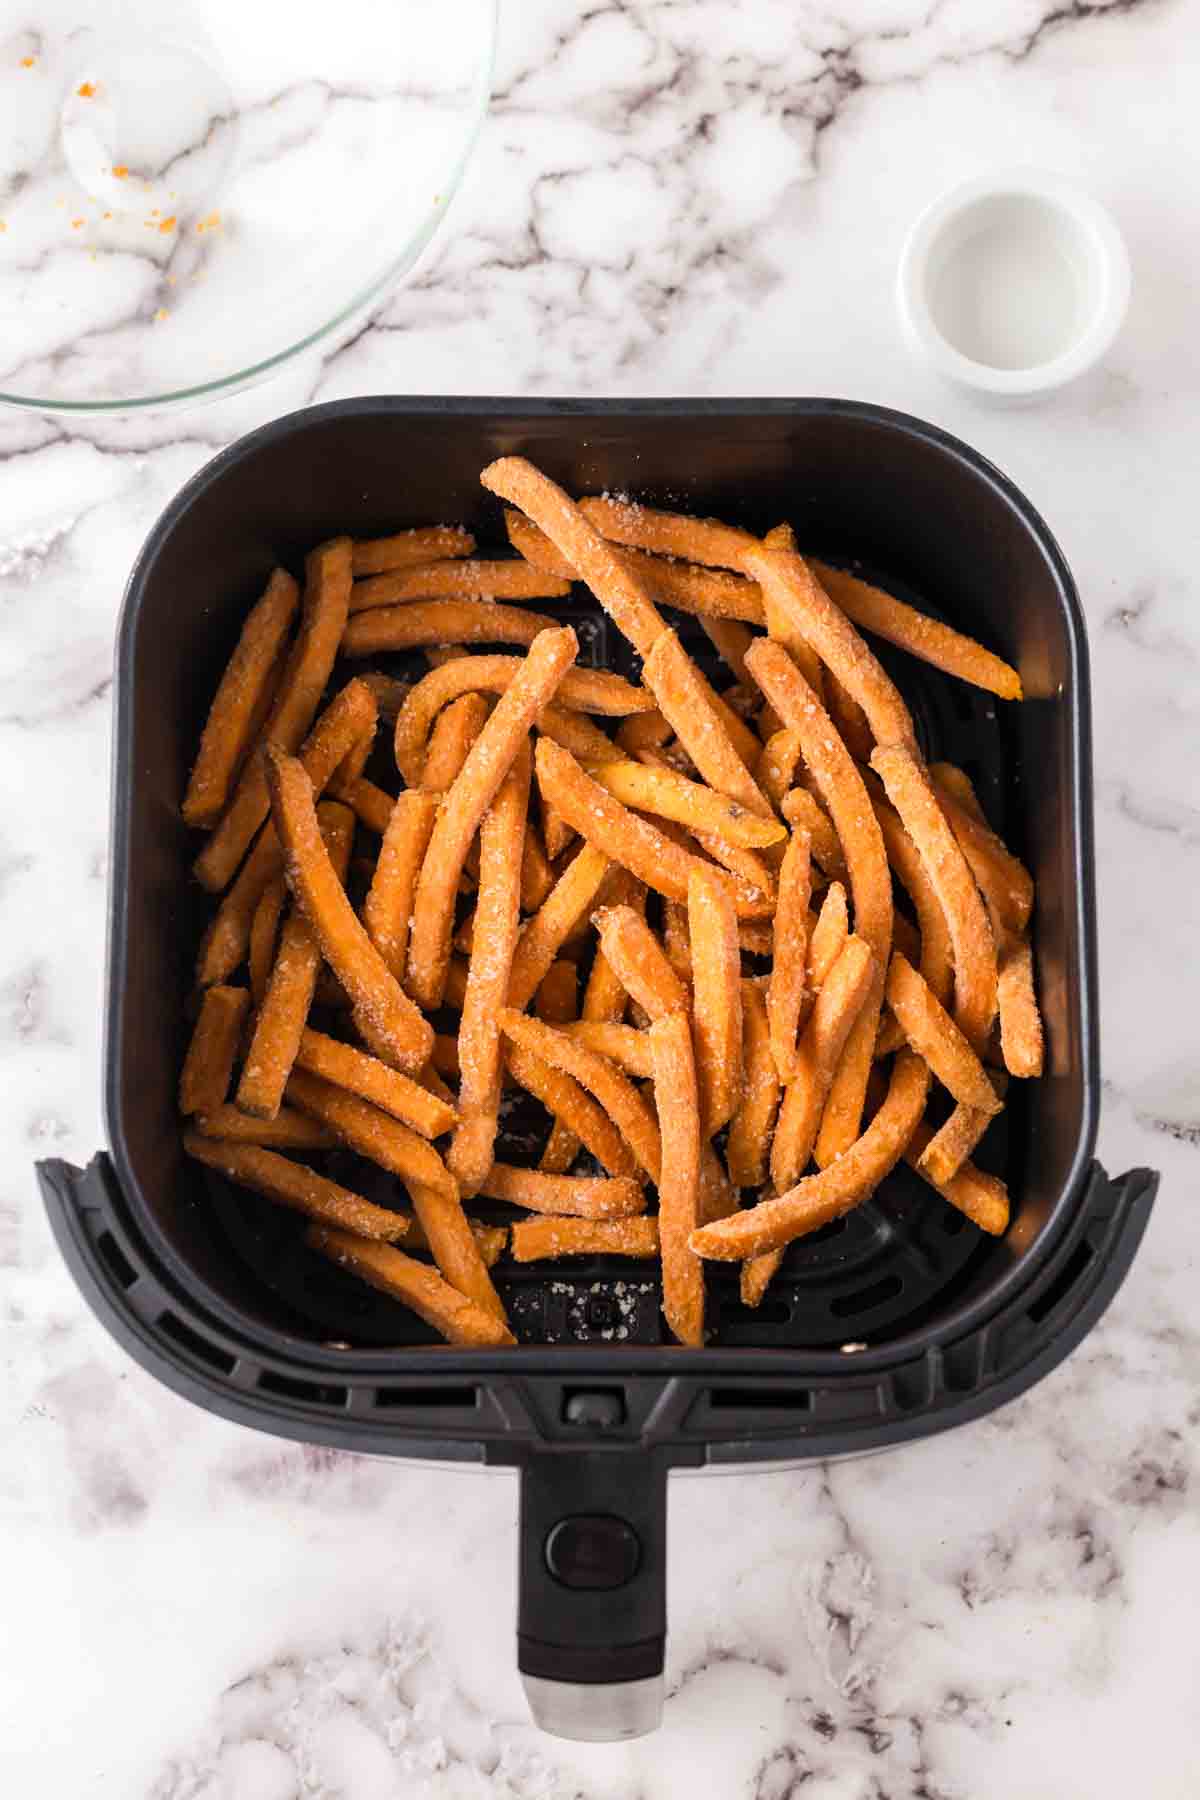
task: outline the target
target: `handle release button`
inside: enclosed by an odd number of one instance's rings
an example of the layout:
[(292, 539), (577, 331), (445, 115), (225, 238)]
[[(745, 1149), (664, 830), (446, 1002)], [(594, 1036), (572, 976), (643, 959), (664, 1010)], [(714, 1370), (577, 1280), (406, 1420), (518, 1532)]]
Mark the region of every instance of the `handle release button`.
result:
[(626, 1521), (611, 1515), (575, 1515), (558, 1521), (548, 1533), (545, 1544), (546, 1564), (553, 1577), (568, 1588), (598, 1590), (619, 1588), (634, 1577), (641, 1562), (641, 1543), (636, 1533)]

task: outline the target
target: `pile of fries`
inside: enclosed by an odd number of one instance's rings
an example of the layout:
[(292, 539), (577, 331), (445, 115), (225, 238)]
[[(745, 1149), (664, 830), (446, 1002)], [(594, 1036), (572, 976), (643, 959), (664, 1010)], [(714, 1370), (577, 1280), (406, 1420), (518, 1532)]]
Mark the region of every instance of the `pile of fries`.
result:
[[(986, 1233), (1008, 1225), (1007, 1190), (968, 1159), (1003, 1104), (1007, 1078), (1039, 1075), (1043, 1052), (1028, 933), (1034, 893), (1029, 873), (992, 832), (961, 769), (922, 761), (907, 705), (857, 627), (1009, 701), (1022, 697), (1017, 672), (978, 644), (847, 573), (803, 559), (786, 524), (765, 536), (604, 496), (576, 501), (523, 458), (505, 456), (482, 471), (482, 485), (502, 500), (514, 557), (479, 561), (471, 534), (448, 526), (323, 544), (308, 557), (303, 588), (278, 569), (248, 618), (213, 704), (182, 808), (187, 823), (208, 833), (194, 873), (217, 901), (198, 959), (199, 1009), (179, 1088), (188, 1154), (251, 1190), (308, 1215), (311, 1246), (406, 1304), (456, 1345), (513, 1343), (493, 1264), (598, 1254), (661, 1259), (662, 1312), (679, 1343), (705, 1341), (705, 1259), (740, 1261), (742, 1299), (759, 1304), (788, 1244), (862, 1203), (902, 1158)], [(566, 597), (577, 582), (589, 589), (642, 659), (642, 684), (578, 667), (575, 631), (513, 602)], [(548, 1136), (537, 1169), (495, 1160), (505, 1086), (522, 1088), (547, 1110)], [(387, 1209), (335, 1183), (304, 1160), (339, 1145), (389, 1171), (412, 1205)], [(717, 694), (659, 608), (695, 614), (734, 678)], [(430, 672), (409, 686), (377, 671), (356, 675), (326, 698), (337, 662), (424, 649)], [(393, 726), (398, 795), (363, 775), (382, 720)], [(471, 1218), (476, 1196), (523, 1211), (509, 1229)]]

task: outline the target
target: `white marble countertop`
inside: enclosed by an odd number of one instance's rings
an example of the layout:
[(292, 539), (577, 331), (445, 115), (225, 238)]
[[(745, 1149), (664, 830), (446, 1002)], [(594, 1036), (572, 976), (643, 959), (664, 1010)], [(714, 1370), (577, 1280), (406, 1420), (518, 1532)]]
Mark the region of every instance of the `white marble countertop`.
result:
[[(1200, 367), (1192, 338), (1200, 283), (1197, 11), (1187, 0), (1041, 1), (513, 0), (504, 27), (495, 105), (475, 165), (431, 262), (366, 331), (238, 401), (169, 417), (90, 425), (0, 416), (0, 1279), (5, 1377), (0, 1405), (0, 1785), (49, 1800), (390, 1800), (390, 1796), (900, 1800), (1192, 1800), (1200, 1790), (1200, 1697), (1190, 1604), (1200, 1584), (1200, 1340), (1196, 1327), (1200, 825), (1193, 763), (1200, 715), (1200, 636), (1194, 591)], [(515, 1487), (508, 1477), (408, 1468), (309, 1451), (218, 1422), (157, 1386), (106, 1338), (60, 1264), (32, 1184), (34, 1156), (84, 1160), (98, 1144), (111, 642), (122, 582), (141, 538), (178, 485), (239, 430), (310, 400), (381, 391), (558, 394), (850, 395), (908, 409), (950, 427), (1001, 463), (1046, 515), (1077, 571), (1093, 644), (1105, 1097), (1099, 1150), (1108, 1167), (1159, 1166), (1164, 1190), (1131, 1278), (1102, 1325), (1070, 1362), (1017, 1404), (977, 1425), (873, 1460), (793, 1473), (681, 1479), (672, 1490), (670, 1694), (662, 1733), (627, 1747), (573, 1747), (540, 1737), (527, 1722), (513, 1656)], [(903, 353), (890, 290), (902, 235), (917, 209), (948, 183), (994, 164), (1046, 164), (1086, 183), (1118, 216), (1134, 258), (1134, 307), (1104, 371), (1037, 410), (986, 412), (942, 389)]]

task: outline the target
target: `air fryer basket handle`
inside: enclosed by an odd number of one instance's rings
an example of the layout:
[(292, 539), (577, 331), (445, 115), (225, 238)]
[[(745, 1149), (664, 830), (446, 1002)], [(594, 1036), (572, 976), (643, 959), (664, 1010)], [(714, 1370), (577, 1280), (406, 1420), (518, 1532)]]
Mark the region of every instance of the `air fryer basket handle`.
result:
[(518, 1662), (533, 1716), (541, 1728), (557, 1736), (596, 1741), (635, 1737), (654, 1730), (660, 1721), (666, 1620), (666, 1459), (653, 1449), (627, 1447), (587, 1448), (537, 1449), (522, 1470), (519, 1561)]

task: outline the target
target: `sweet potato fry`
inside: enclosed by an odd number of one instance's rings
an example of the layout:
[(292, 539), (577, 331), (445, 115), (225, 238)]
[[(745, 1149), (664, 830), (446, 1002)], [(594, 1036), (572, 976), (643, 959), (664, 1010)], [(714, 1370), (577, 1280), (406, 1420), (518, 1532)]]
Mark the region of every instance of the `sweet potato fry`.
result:
[(523, 842), (520, 884), (520, 901), (522, 914), (536, 913), (546, 900), (553, 888), (555, 880), (554, 873), (535, 832), (527, 831)]
[(944, 671), (1009, 701), (1022, 699), (1022, 684), (1016, 670), (972, 639), (909, 606), (850, 573), (813, 560), (810, 567), (827, 594), (854, 624)]
[(439, 1033), (435, 1034), (430, 1057), (430, 1062), (435, 1069), (443, 1074), (458, 1078), (461, 1072), (457, 1037)]
[(613, 760), (623, 760), (622, 752), (600, 727), (582, 712), (552, 705), (545, 708), (539, 717), (537, 729), (540, 734), (551, 739), (590, 768)]
[(265, 695), (278, 675), (279, 659), (298, 604), (299, 590), (293, 578), (280, 568), (274, 570), (260, 599), (249, 613), (213, 700), (182, 805), (183, 819), (191, 827), (206, 828), (215, 824), (227, 802), (233, 781), (252, 745), (254, 728)]
[(1025, 1078), (1041, 1076), (1044, 1064), (1044, 1033), (1035, 995), (1031, 949), (1027, 940), (1019, 940), (1006, 946), (1000, 958), (998, 985), (1001, 1048), (1006, 1068), (1011, 1075)]
[[(916, 1167), (931, 1183), (945, 1185), (958, 1173), (988, 1129), (995, 1115), (959, 1103), (940, 1128), (936, 1131), (918, 1157)], [(1008, 1078), (1003, 1070), (988, 1074), (999, 1097), (1003, 1099)]]
[(854, 906), (856, 934), (865, 939), (876, 961), (872, 987), (848, 1039), (828, 1097), (815, 1150), (816, 1159), (822, 1167), (847, 1151), (858, 1135), (869, 1072), (872, 1065), (884, 976), (891, 943), (893, 910), (891, 880), (881, 835), (862, 777), (828, 717), (785, 652), (770, 640), (759, 640), (748, 655), (750, 671), (789, 728), (800, 734), (803, 755), (831, 815), (846, 861)]
[(753, 770), (757, 784), (777, 810), (781, 808), (784, 798), (791, 788), (800, 756), (800, 740), (797, 732), (780, 729), (771, 734), (762, 747)]
[(910, 1042), (957, 1101), (993, 1115), (1002, 1109), (986, 1072), (970, 1044), (917, 971), (898, 950), (892, 956), (886, 990), (888, 1003)]
[(785, 818), (794, 829), (805, 829), (810, 835), (812, 855), (826, 874), (833, 880), (844, 882), (849, 876), (841, 842), (830, 818), (811, 793), (805, 787), (795, 787), (784, 796), (781, 809)]
[[(689, 1246), (689, 1238), (699, 1223), (701, 1116), (691, 1030), (686, 1013), (676, 1012), (654, 1021), (649, 1031), (654, 1067), (654, 1088), (662, 1144), (658, 1223), (662, 1264), (663, 1312), (672, 1334), (680, 1342), (701, 1348), (704, 1337), (704, 1278), (702, 1265)], [(740, 1062), (740, 1019), (738, 1051)]]
[(265, 996), (275, 958), (281, 917), (287, 894), (286, 883), (280, 874), (272, 880), (264, 890), (254, 911), (249, 943), (249, 966), (251, 994), (255, 1007), (260, 1007)]
[(808, 643), (866, 713), (873, 735), (881, 745), (914, 745), (914, 726), (904, 701), (873, 653), (837, 606), (827, 597), (802, 557), (793, 552), (769, 549), (757, 544), (743, 552), (741, 567), (761, 584), (768, 615), (776, 607), (790, 637), (794, 633)]
[[(766, 858), (778, 856), (786, 846), (782, 839), (762, 853), (732, 844), (716, 834), (695, 828), (690, 834), (708, 858), (729, 872), (735, 879), (735, 892), (755, 896), (758, 904), (756, 909), (761, 917), (773, 915), (777, 902), (777, 881)], [(687, 840), (683, 839), (683, 846), (690, 849)]]
[[(587, 840), (665, 897), (685, 901), (689, 869), (700, 860), (688, 854), (656, 827), (631, 812), (600, 788), (570, 755), (543, 737), (536, 746), (535, 762), (540, 789)], [(743, 887), (738, 894), (738, 913), (755, 917), (764, 909), (761, 897), (750, 897)]]
[[(658, 1129), (647, 1106), (631, 1083), (611, 1062), (569, 1037), (564, 1031), (550, 1027), (508, 1008), (501, 1014), (501, 1027), (514, 1046), (528, 1051), (570, 1076), (593, 1095), (619, 1130), (641, 1167), (656, 1183), (661, 1165), (661, 1146)], [(587, 1143), (583, 1130), (577, 1133)]]
[(414, 1072), (428, 1059), (433, 1035), (431, 1028), (401, 989), (355, 915), (321, 841), (309, 783), (300, 763), (273, 750), (268, 750), (268, 774), (274, 823), (286, 853), (288, 882), (328, 962), (351, 999), (357, 1028), (375, 1054), (403, 1071)]
[[(230, 889), (223, 898), (203, 941), (197, 968), (197, 984), (204, 986), (227, 978), (246, 955), (255, 911), (262, 894), (271, 881), (283, 875), (284, 853), (273, 822), (268, 818)], [(317, 796), (330, 785), (357, 741), (373, 737), (377, 716), (375, 696), (367, 684), (356, 678), (347, 684), (321, 714), (301, 749), (300, 760)]]
[[(344, 634), (341, 647), (342, 655), (353, 658), (425, 647), (429, 645), (508, 644), (529, 645), (540, 630), (555, 628), (557, 622), (549, 616), (495, 601), (446, 599), (411, 602), (407, 605), (374, 607), (370, 611), (353, 614)], [(458, 566), (446, 563), (447, 570)]]
[[(354, 582), (348, 607), (352, 617), (386, 608), (400, 610), (396, 603), (418, 603), (443, 597), (472, 601), (495, 602), (502, 600), (564, 597), (570, 592), (570, 581), (548, 575), (522, 559), (487, 560), (445, 560), (394, 570)], [(431, 642), (462, 641), (447, 636)]]
[(659, 510), (618, 497), (589, 496), (580, 500), (580, 509), (591, 524), (607, 538), (623, 545), (686, 561), (738, 570), (746, 550), (759, 542), (748, 532), (714, 519), (705, 519)]
[(542, 835), (547, 857), (553, 864), (561, 857), (576, 835), (572, 828), (557, 812), (552, 806), (542, 805)]
[[(786, 1089), (771, 1148), (771, 1180), (776, 1192), (784, 1191), (801, 1177), (810, 1159), (826, 1097), (848, 1035), (870, 987), (873, 959), (862, 938), (850, 937), (817, 996), (813, 1011), (800, 1043), (795, 1069)], [(775, 1249), (743, 1262), (739, 1293), (743, 1304), (752, 1307), (759, 1305), (782, 1259), (783, 1250)]]
[(738, 1209), (739, 1197), (736, 1189), (730, 1180), (712, 1143), (702, 1137), (700, 1155), (700, 1175), (697, 1206), (697, 1225), (703, 1225), (727, 1217)]
[(591, 590), (625, 636), (644, 657), (666, 627), (642, 579), (598, 533), (562, 488), (521, 456), (508, 456), (491, 463), (480, 473), (482, 486), (518, 507), (538, 527)]
[[(282, 675), (275, 701), (263, 731), (263, 743), (289, 753), (299, 744), (313, 718), (332, 669), (346, 621), (350, 582), (350, 539), (341, 537), (317, 548), (307, 559), (304, 598), (299, 628)], [(265, 771), (260, 757), (253, 757), (243, 771), (229, 805), (193, 868), (199, 882), (211, 892), (220, 892), (231, 879), (270, 808)]]
[[(321, 965), (321, 948), (311, 923), (298, 904), (294, 904), (285, 922), (263, 1002), (258, 1010), (237, 1093), (237, 1104), (243, 1112), (268, 1120), (278, 1112), (307, 1022)], [(345, 879), (353, 836), (353, 814), (338, 802), (322, 802), (317, 815), (320, 837), (333, 877), (340, 885)]]
[(373, 1104), (330, 1081), (296, 1068), (288, 1081), (287, 1100), (329, 1128), (346, 1146), (407, 1182), (419, 1183), (458, 1206), (458, 1188), (438, 1152), (425, 1138)]
[(391, 975), (399, 982), (405, 973), (411, 914), (417, 876), (433, 830), (438, 805), (436, 794), (407, 789), (396, 798), (363, 907), (363, 923), (371, 940)]
[(792, 833), (780, 872), (779, 889), (773, 928), (773, 962), (767, 990), (767, 1006), (772, 1053), (781, 1083), (790, 1083), (796, 1071), (799, 1026), (807, 994), (809, 905), (812, 887), (809, 833), (800, 827)]
[(592, 779), (622, 804), (636, 810), (660, 815), (695, 831), (715, 834), (731, 845), (747, 848), (763, 847), (782, 841), (787, 834), (781, 823), (748, 813), (744, 807), (707, 787), (691, 781), (669, 769), (647, 766), (634, 761), (611, 762), (590, 771)]
[[(676, 643), (674, 649), (659, 640), (671, 637), (640, 575), (593, 529), (567, 494), (523, 458), (508, 456), (488, 466), (480, 477), (485, 488), (517, 502), (572, 564), (620, 628), (648, 662), (643, 676), (701, 772), (718, 790), (743, 799), (750, 810), (763, 812), (765, 805), (729, 736), (740, 725), (719, 703), (702, 676)], [(742, 753), (755, 755), (754, 735), (746, 733)], [(740, 776), (733, 766), (741, 762)]]
[(629, 994), (655, 1019), (676, 1011), (687, 1012), (688, 995), (651, 930), (640, 913), (630, 906), (600, 908), (593, 916), (598, 932), (601, 951)]
[(799, 1180), (812, 1154), (824, 1104), (849, 1033), (871, 987), (874, 958), (862, 938), (850, 936), (817, 995), (795, 1059), (793, 1073), (786, 1088), (771, 1150), (771, 1179), (776, 1192), (782, 1192)]
[[(567, 628), (540, 633), (516, 676), (501, 696), (443, 802), (417, 882), (410, 937), (407, 986), (422, 1006), (435, 1007), (441, 1003), (450, 948), (455, 900), (463, 864), (472, 839), (542, 708), (552, 699), (578, 650), (574, 631)], [(519, 864), (516, 860), (513, 876), (519, 880)]]
[(846, 941), (848, 934), (848, 910), (845, 891), (840, 882), (833, 882), (824, 894), (818, 916), (810, 931), (808, 945), (808, 978), (810, 989), (815, 992), (822, 988)]
[(459, 1099), (459, 1120), (448, 1155), (448, 1164), (466, 1194), (476, 1193), (493, 1159), (501, 1090), (502, 1053), (498, 1014), (508, 992), (519, 927), (520, 850), (525, 835), (531, 768), (531, 755), (527, 735), (519, 744), (513, 761), (482, 821), (479, 902), (458, 1041), (462, 1077)]
[(282, 1106), (273, 1120), (258, 1120), (244, 1114), (233, 1104), (217, 1106), (211, 1113), (197, 1114), (192, 1122), (196, 1130), (206, 1137), (282, 1150), (289, 1149), (304, 1151), (331, 1148), (337, 1143), (334, 1135), (317, 1121), (288, 1106)]
[(721, 617), (715, 614), (702, 614), (700, 620), (701, 626), (710, 641), (740, 682), (745, 682), (747, 678), (744, 664), (745, 654), (753, 640), (753, 634), (740, 620)]
[(917, 915), (919, 938), (918, 956), (920, 972), (941, 1004), (950, 1004), (954, 986), (953, 950), (945, 914), (923, 860), (899, 816), (889, 802), (872, 795), (889, 862), (908, 893)]
[(998, 836), (957, 799), (949, 785), (933, 776), (930, 772), (934, 792), (993, 918), (994, 926), (1018, 935), (1027, 928), (1033, 905), (1034, 891), (1032, 878), (1020, 860), (1011, 854)]
[(748, 765), (757, 761), (759, 750), (758, 738), (719, 701), (673, 631), (663, 631), (645, 658), (642, 677), (700, 774), (711, 787), (743, 806), (749, 813), (771, 821), (775, 816), (770, 803), (757, 786)]
[(551, 963), (537, 989), (534, 999), (534, 1008), (537, 1017), (547, 1024), (562, 1026), (578, 1018), (578, 973), (574, 963), (563, 957)]
[[(627, 549), (622, 553), (624, 562), (642, 579), (653, 600), (714, 621), (746, 621), (763, 624), (762, 598), (758, 586), (742, 577), (708, 567)], [(572, 574), (571, 566), (537, 527), (511, 508), (506, 510), (506, 524), (512, 545), (536, 567), (552, 574)], [(602, 537), (612, 537), (599, 522)]]
[(363, 681), (371, 691), (376, 701), (378, 720), (393, 726), (411, 684), (407, 681), (377, 671), (363, 672), (355, 678)]
[[(686, 904), (666, 899), (663, 903), (663, 947), (668, 961), (681, 982), (690, 990), (693, 978), (690, 934)], [(739, 942), (745, 948), (745, 933), (765, 932), (768, 949), (771, 939), (770, 926), (765, 922), (740, 921), (738, 926)]]
[(615, 742), (628, 759), (635, 760), (646, 750), (660, 750), (671, 741), (674, 735), (672, 727), (656, 707), (653, 711), (631, 716), (623, 720), (616, 733)]
[(611, 865), (608, 855), (586, 843), (557, 881), (541, 908), (521, 929), (513, 958), (506, 1003), (520, 1011), (526, 1008), (561, 948), (581, 921), (586, 918)]
[(760, 1187), (766, 1180), (768, 1153), (780, 1099), (781, 1087), (770, 1046), (765, 996), (756, 981), (743, 979), (741, 985), (743, 1028), (743, 1085), (739, 1104), (730, 1125), (726, 1153), (730, 1178), (737, 1187)]
[[(463, 693), (474, 691), (503, 695), (527, 664), (526, 657), (480, 655), (459, 657), (433, 670), (412, 687), (395, 724), (395, 752), (397, 765), (409, 786), (416, 786), (421, 780), (430, 728), (441, 709)], [(603, 671), (569, 669), (558, 689), (559, 706), (545, 710), (538, 722), (540, 731), (548, 735), (574, 730), (572, 722), (563, 718), (563, 708), (615, 716), (650, 711), (654, 704), (652, 697), (619, 677)], [(602, 759), (604, 736), (581, 719), (575, 722), (588, 747), (580, 753)]]
[(691, 871), (688, 894), (688, 914), (693, 972), (693, 1026), (695, 1041), (695, 1065), (703, 1136), (708, 1139), (730, 1120), (739, 1100), (742, 1083), (741, 967), (736, 915), (727, 883), (714, 871), (698, 867)]
[(352, 550), (352, 573), (357, 578), (434, 562), (445, 559), (470, 556), (476, 545), (471, 533), (459, 527), (433, 526), (405, 530), (379, 538), (353, 541)]
[(540, 1213), (598, 1219), (626, 1218), (644, 1213), (646, 1202), (644, 1190), (639, 1182), (630, 1178), (574, 1177), (496, 1163), (492, 1166), (479, 1191), (488, 1198), (508, 1202)]
[(250, 998), (249, 990), (219, 985), (205, 990), (182, 1070), (179, 1088), (179, 1110), (183, 1115), (215, 1113), (225, 1102)]
[(577, 1020), (566, 1022), (563, 1027), (567, 1034), (590, 1049), (609, 1059), (628, 1074), (641, 1079), (652, 1079), (653, 1072), (650, 1048), (646, 1032), (629, 1025), (603, 1021)]
[(457, 1117), (455, 1108), (408, 1077), (354, 1047), (307, 1027), (302, 1034), (294, 1065), (359, 1096), (431, 1140), (451, 1129)]
[(962, 768), (952, 763), (941, 761), (929, 765), (928, 773), (936, 788), (943, 789), (980, 824), (987, 824), (987, 818), (970, 777)]
[(458, 1197), (458, 1187), (435, 1149), (412, 1131), (368, 1103), (309, 1074), (296, 1071), (289, 1082), (288, 1097), (305, 1111), (327, 1124), (348, 1147), (401, 1178), (407, 1188), (438, 1265), (446, 1280), (497, 1318), (503, 1319), (503, 1308), (490, 1279)]
[(490, 710), (490, 702), (482, 692), (472, 691), (460, 695), (439, 714), (431, 729), (420, 780), (420, 788), (427, 793), (442, 794), (450, 788), (486, 721)]
[[(578, 1018), (578, 972), (574, 963), (563, 957), (551, 964), (535, 995), (535, 1013), (543, 1022), (554, 1025), (568, 1026)], [(580, 1139), (565, 1125), (556, 1118), (539, 1162), (539, 1171), (551, 1175), (565, 1175), (572, 1166), (581, 1148)]]
[(378, 1206), (318, 1174), (305, 1165), (290, 1160), (269, 1149), (245, 1143), (218, 1140), (192, 1132), (184, 1132), (183, 1147), (189, 1156), (249, 1189), (318, 1221), (355, 1233), (356, 1237), (393, 1243), (405, 1236), (409, 1228), (406, 1216)]
[[(468, 1223), (485, 1267), (491, 1270), (507, 1247), (509, 1235), (509, 1227), (492, 1225), (475, 1218), (469, 1218)], [(414, 1214), (405, 1214), (410, 1223), (409, 1233), (405, 1241), (406, 1251), (410, 1253), (424, 1252), (432, 1255), (429, 1243), (419, 1218)]]
[(560, 1216), (517, 1221), (511, 1229), (511, 1250), (515, 1262), (527, 1262), (556, 1259), (566, 1256), (626, 1256), (640, 1258), (653, 1258), (659, 1251), (659, 1220), (653, 1217), (595, 1219)]
[(875, 743), (866, 711), (831, 671), (826, 671), (825, 696), (829, 711), (846, 746), (857, 761), (864, 764), (868, 762)]
[(381, 837), (385, 832), (392, 813), (394, 801), (392, 796), (367, 779), (361, 777), (351, 788), (345, 789), (342, 796), (346, 804), (350, 805), (359, 821), (369, 830)]
[(999, 1237), (1006, 1230), (1009, 1219), (1009, 1201), (1006, 1186), (999, 1178), (985, 1173), (966, 1161), (948, 1181), (935, 1181), (921, 1165), (921, 1159), (932, 1137), (931, 1128), (922, 1121), (915, 1128), (904, 1158), (934, 1189), (985, 1232)]
[(325, 1227), (311, 1227), (307, 1241), (316, 1250), (390, 1296), (400, 1300), (453, 1344), (466, 1347), (486, 1347), (516, 1343), (511, 1330), (500, 1318), (461, 1293), (424, 1264), (389, 1246), (369, 1243), (350, 1234)]
[(633, 1176), (638, 1166), (634, 1154), (606, 1112), (570, 1074), (518, 1045), (509, 1043), (506, 1052), (507, 1067), (514, 1080), (542, 1103), (556, 1121), (572, 1132), (601, 1165), (614, 1177)]
[(456, 1096), (430, 1060), (417, 1074), (415, 1078), (416, 1082), (433, 1096), (451, 1107), (456, 1107)]
[(901, 1050), (895, 1061), (886, 1098), (865, 1131), (835, 1163), (803, 1179), (785, 1194), (766, 1200), (692, 1234), (691, 1246), (699, 1256), (738, 1261), (780, 1247), (833, 1221), (868, 1197), (896, 1164), (911, 1139), (927, 1100), (930, 1072), (922, 1059), (910, 1050)]
[(573, 582), (576, 577), (574, 566), (551, 542), (544, 532), (515, 507), (505, 506), (504, 513), (506, 532), (513, 549), (536, 569), (543, 573), (557, 576)]
[(978, 1056), (985, 1049), (996, 1009), (996, 946), (982, 898), (931, 784), (915, 758), (903, 746), (878, 747), (871, 762), (920, 855), (945, 916), (954, 954), (954, 1020)]

